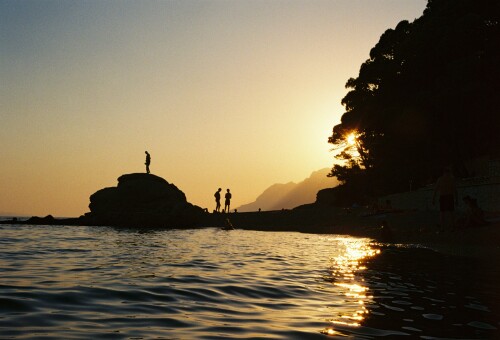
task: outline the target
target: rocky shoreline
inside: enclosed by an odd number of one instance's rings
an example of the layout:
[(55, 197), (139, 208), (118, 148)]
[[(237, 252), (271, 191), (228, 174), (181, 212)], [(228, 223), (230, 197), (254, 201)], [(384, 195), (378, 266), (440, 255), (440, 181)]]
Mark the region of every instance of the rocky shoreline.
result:
[(32, 217), (26, 220), (14, 220), (1, 221), (0, 224), (19, 224), (81, 226), (102, 226), (149, 229), (185, 229), (213, 227), (227, 229), (240, 229), (266, 231), (283, 231), (309, 233), (338, 234), (372, 238), (380, 242), (422, 246), (453, 255), (500, 260), (500, 214), (489, 213), (491, 222), (486, 226), (470, 229), (461, 229), (453, 231), (438, 232), (439, 213), (435, 211), (407, 210), (382, 211), (375, 213), (363, 207), (347, 209), (318, 204), (311, 204), (288, 210), (235, 213), (211, 213), (188, 202), (183, 192), (162, 178), (151, 174), (128, 174), (119, 177), (117, 186), (102, 189), (90, 196), (90, 212), (77, 218), (55, 218), (50, 215), (43, 217)]
[(224, 228), (229, 224), (235, 229), (254, 230), (261, 231), (292, 232), (347, 235), (361, 237), (369, 237), (379, 242), (431, 248), (437, 251), (458, 256), (472, 257), (480, 259), (500, 260), (500, 222), (496, 220), (488, 225), (472, 229), (438, 232), (436, 223), (438, 219), (438, 213), (430, 211), (404, 211), (367, 215), (360, 209), (356, 211), (334, 208), (312, 206), (291, 210), (260, 212), (234, 213), (229, 214), (204, 212), (199, 216), (195, 224), (181, 224), (172, 226), (136, 221), (136, 224), (129, 222), (125, 224), (117, 223), (101, 223), (86, 217), (58, 219), (51, 216), (41, 217), (33, 217), (24, 221), (4, 221), (0, 223), (5, 224), (60, 225), (69, 226), (106, 226), (122, 228), (163, 229)]

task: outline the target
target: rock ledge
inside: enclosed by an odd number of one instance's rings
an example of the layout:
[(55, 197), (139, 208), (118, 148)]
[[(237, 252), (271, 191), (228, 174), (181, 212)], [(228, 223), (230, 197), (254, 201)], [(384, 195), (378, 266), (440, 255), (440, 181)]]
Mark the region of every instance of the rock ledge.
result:
[(133, 173), (120, 176), (116, 187), (109, 187), (99, 190), (90, 196), (89, 212), (85, 216), (89, 223), (96, 225), (160, 227), (194, 227), (199, 224), (204, 214), (202, 209), (188, 202), (184, 193), (173, 184), (169, 183), (164, 179), (156, 175), (141, 173)]

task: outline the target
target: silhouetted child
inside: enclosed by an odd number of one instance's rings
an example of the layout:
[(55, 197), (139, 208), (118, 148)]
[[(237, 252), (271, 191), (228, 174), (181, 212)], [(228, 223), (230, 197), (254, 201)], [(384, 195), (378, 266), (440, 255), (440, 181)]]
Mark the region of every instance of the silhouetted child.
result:
[(226, 218), (225, 220), (224, 227), (221, 228), (224, 230), (233, 230), (235, 229), (230, 220), (228, 219), (230, 218)]
[(145, 163), (146, 167), (146, 171), (149, 175), (150, 171), (149, 166), (151, 162), (151, 157), (149, 153), (147, 152), (149, 151), (145, 151), (146, 157)]

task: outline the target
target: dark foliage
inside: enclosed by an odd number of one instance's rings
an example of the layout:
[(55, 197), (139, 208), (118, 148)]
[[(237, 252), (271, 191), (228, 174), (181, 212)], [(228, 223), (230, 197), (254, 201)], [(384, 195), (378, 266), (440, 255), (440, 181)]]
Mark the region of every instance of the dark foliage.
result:
[(364, 189), (368, 195), (377, 195), (399, 191), (408, 190), (411, 181), (413, 188), (427, 184), (434, 180), (444, 165), (452, 163), (458, 176), (470, 176), (465, 165), (468, 160), (487, 155), (498, 155), (500, 144), (500, 85), (500, 2), (496, 0), (429, 0), (424, 14), (413, 22), (401, 21), (395, 29), (387, 30), (370, 52), (370, 58), (361, 65), (358, 77), (349, 79), (345, 87), (350, 90), (341, 102), (346, 109), (339, 125), (335, 126), (329, 141), (337, 149), (345, 148), (347, 135), (354, 130), (358, 134), (355, 147), (358, 152), (353, 158), (352, 153), (346, 152), (337, 156), (344, 164), (334, 166), (330, 174), (337, 177), (344, 185), (358, 188), (360, 184), (370, 184)]

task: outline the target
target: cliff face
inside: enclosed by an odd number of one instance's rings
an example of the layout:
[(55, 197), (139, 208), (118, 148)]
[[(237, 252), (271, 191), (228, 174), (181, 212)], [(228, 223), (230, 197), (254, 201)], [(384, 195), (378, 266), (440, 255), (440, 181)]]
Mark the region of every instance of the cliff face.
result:
[(95, 224), (120, 226), (169, 227), (192, 227), (199, 223), (204, 215), (202, 209), (187, 202), (185, 194), (174, 185), (169, 183), (165, 179), (151, 174), (139, 173), (122, 175), (118, 178), (118, 187), (110, 187), (99, 190), (90, 196), (90, 212), (86, 216), (90, 223)]

